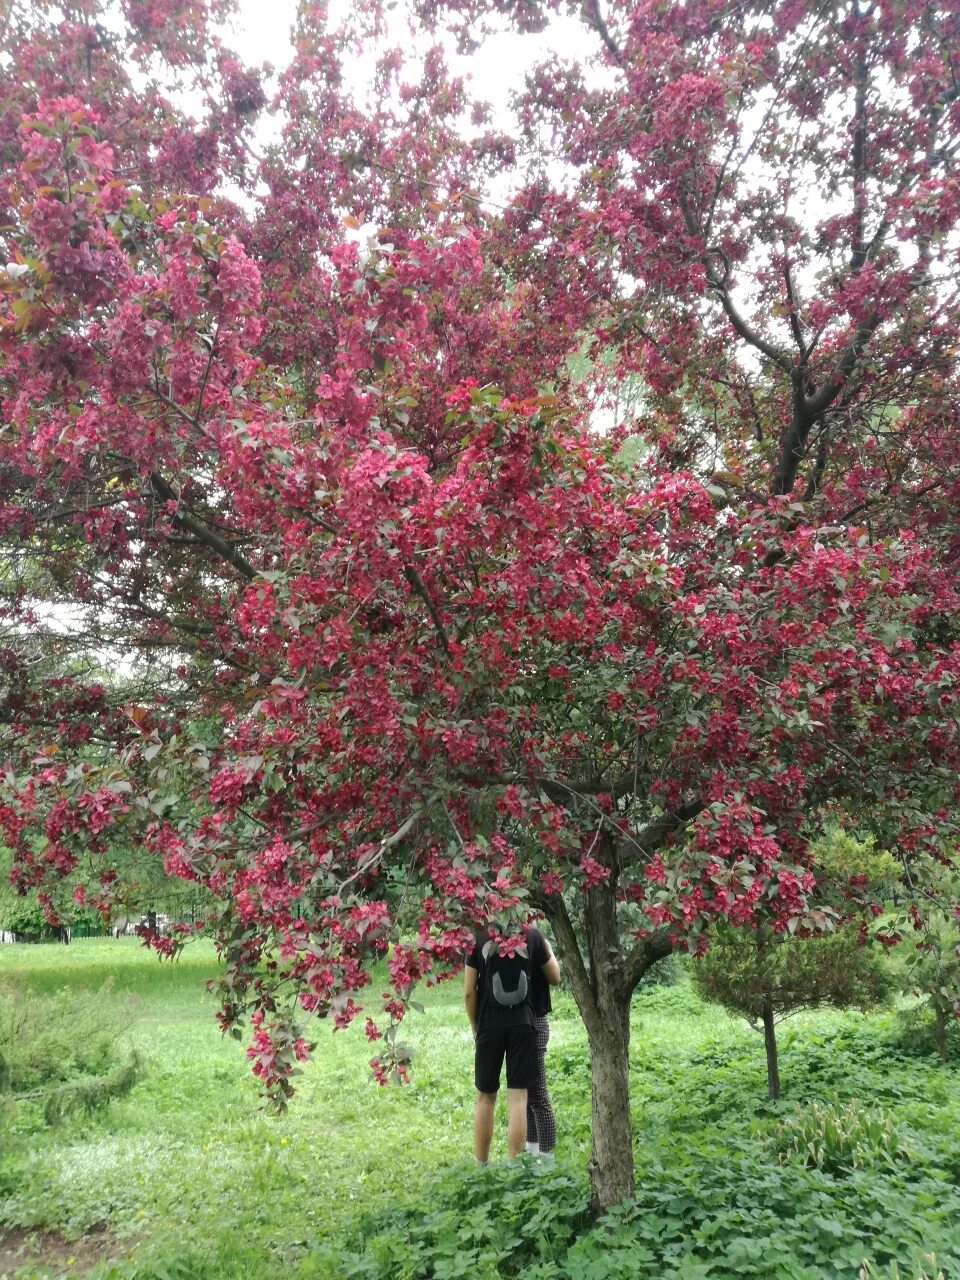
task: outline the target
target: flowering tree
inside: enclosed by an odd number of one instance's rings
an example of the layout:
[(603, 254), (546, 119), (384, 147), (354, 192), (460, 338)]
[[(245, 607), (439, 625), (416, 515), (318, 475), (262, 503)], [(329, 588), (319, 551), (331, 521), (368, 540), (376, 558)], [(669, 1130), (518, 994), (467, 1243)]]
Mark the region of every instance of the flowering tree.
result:
[[(328, 1013), (337, 1027), (363, 1012), (379, 1079), (407, 1073), (396, 1030), (418, 983), (455, 971), (473, 925), (492, 909), (547, 915), (588, 1033), (593, 1073), (593, 1188), (599, 1206), (620, 1201), (633, 1186), (627, 1066), (630, 994), (647, 968), (678, 945), (703, 950), (712, 920), (816, 934), (865, 886), (817, 882), (807, 848), (831, 808), (873, 825), (911, 861), (947, 855), (957, 766), (957, 497), (955, 227), (959, 213), (956, 7), (767, 4), (583, 7), (601, 70), (553, 64), (530, 75), (518, 153), (422, 37), (410, 57), (383, 51), (368, 100), (356, 100), (342, 71), (343, 50), (382, 38), (382, 15), (369, 5), (337, 33), (318, 4), (301, 6), (293, 61), (276, 83), (283, 130), (261, 162), (252, 156), (251, 123), (268, 102), (263, 75), (243, 67), (222, 42), (221, 7), (194, 0), (12, 8), (0, 135), (4, 246), (0, 527), (5, 547), (2, 826), (19, 887), (49, 895), (59, 877), (85, 874), (84, 901), (108, 911), (125, 893), (110, 847), (142, 841), (170, 873), (201, 884), (218, 905), (206, 923), (225, 959), (221, 1021), (238, 1035), (250, 1017), (254, 1071), (280, 1102), (308, 1046), (304, 1016)], [(546, 24), (550, 10), (527, 4), (424, 9), (423, 25), (453, 23), (466, 44), (494, 19)], [(71, 643), (123, 668), (122, 683), (31, 662), (26, 629), (52, 647)], [(638, 416), (603, 435), (590, 430), (592, 406), (628, 375), (644, 387)], [(482, 204), (484, 178), (503, 171), (516, 179), (506, 211)], [(549, 124), (565, 170), (536, 173), (538, 131)], [(370, 998), (368, 966), (386, 953), (392, 990)], [(568, 358), (587, 346), (596, 372), (577, 383)], [(644, 926), (623, 934), (623, 904)], [(365, 245), (351, 228), (380, 226)]]

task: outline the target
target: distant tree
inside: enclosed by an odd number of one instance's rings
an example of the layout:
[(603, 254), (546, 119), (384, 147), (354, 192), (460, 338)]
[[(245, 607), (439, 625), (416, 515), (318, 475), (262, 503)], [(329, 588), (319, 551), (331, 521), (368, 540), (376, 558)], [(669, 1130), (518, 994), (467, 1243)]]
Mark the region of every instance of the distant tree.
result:
[[(754, 1028), (763, 1032), (766, 1056), (768, 1093), (773, 1100), (781, 1095), (776, 1025), (801, 1010), (825, 1006), (865, 1008), (885, 1000), (895, 981), (880, 944), (870, 938), (865, 921), (852, 921), (819, 936), (801, 937), (793, 930), (762, 925), (754, 928), (717, 927), (712, 934), (710, 948), (693, 966), (694, 982), (705, 997), (746, 1018)], [(817, 872), (823, 883), (842, 881), (846, 889), (852, 879), (865, 894), (876, 893), (897, 876), (898, 864), (889, 854), (876, 849), (873, 839), (859, 840), (838, 828), (810, 844)]]
[(181, 878), (165, 874), (161, 863), (145, 848), (110, 844), (96, 859), (102, 875), (113, 876), (122, 890), (108, 913), (83, 904), (76, 899), (86, 882), (86, 868), (81, 866), (57, 883), (52, 883), (43, 903), (35, 895), (18, 893), (10, 881), (13, 857), (11, 850), (0, 845), (0, 931), (13, 934), (23, 941), (58, 939), (67, 942), (71, 932), (81, 927), (97, 932), (118, 927), (145, 925), (151, 915), (162, 915), (172, 920), (201, 921), (212, 904), (212, 898), (201, 886), (185, 884)]
[(837, 1008), (867, 1008), (883, 1001), (891, 990), (892, 978), (878, 944), (861, 942), (857, 925), (848, 925), (821, 937), (803, 939), (766, 928), (716, 928), (709, 951), (693, 964), (694, 981), (703, 996), (746, 1018), (753, 1028), (763, 1032), (766, 1056), (768, 1096), (773, 1100), (781, 1096), (776, 1025), (801, 1010), (829, 1006)]
[[(956, 991), (960, 983), (960, 913), (953, 904), (960, 902), (960, 878), (950, 864), (931, 862), (922, 868), (907, 869), (912, 889), (922, 889), (906, 908), (904, 915), (912, 929), (905, 927), (904, 946), (909, 939), (915, 942), (907, 966), (907, 989), (926, 997), (926, 1005), (932, 1014), (934, 1042), (940, 1062), (947, 1062), (949, 1054), (948, 1027), (956, 1017)], [(917, 884), (917, 876), (923, 876), (922, 886)]]

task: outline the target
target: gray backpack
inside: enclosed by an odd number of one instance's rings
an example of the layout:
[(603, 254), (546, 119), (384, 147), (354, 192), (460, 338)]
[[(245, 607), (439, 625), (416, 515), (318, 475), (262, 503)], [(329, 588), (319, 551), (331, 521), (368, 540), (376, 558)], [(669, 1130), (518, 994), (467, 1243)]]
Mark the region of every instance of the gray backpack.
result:
[(488, 939), (481, 949), (484, 966), (485, 994), (494, 1007), (513, 1010), (526, 1005), (529, 1009), (531, 984), (531, 972), (528, 946), (524, 944), (512, 955), (501, 953), (497, 939)]

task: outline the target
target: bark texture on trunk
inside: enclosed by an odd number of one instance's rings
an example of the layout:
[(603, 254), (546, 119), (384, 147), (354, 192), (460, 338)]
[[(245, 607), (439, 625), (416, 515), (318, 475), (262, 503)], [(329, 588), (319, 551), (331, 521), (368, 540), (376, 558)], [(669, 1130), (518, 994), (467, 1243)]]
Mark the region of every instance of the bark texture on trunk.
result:
[(947, 1027), (944, 1009), (937, 1004), (935, 1008), (935, 1023), (934, 1027), (935, 1041), (939, 1060), (942, 1064), (946, 1064), (948, 1060)]
[[(633, 988), (644, 966), (635, 956), (629, 976), (621, 947), (617, 920), (615, 875), (585, 894), (584, 934), (586, 942), (586, 955), (582, 952), (565, 906), (559, 897), (545, 898), (539, 902), (553, 928), (564, 972), (586, 1026), (590, 1051), (591, 1081), (592, 1152), (589, 1166), (593, 1211), (598, 1214), (632, 1196), (634, 1188), (634, 1172), (629, 1077), (630, 1004)], [(648, 966), (660, 957), (662, 939), (651, 940)]]
[(630, 1198), (634, 1191), (634, 1169), (629, 1078), (629, 1005), (624, 1017), (589, 1037), (591, 1068), (592, 1151), (589, 1166), (591, 1185), (591, 1208), (596, 1215)]
[(778, 1053), (772, 1000), (770, 996), (765, 995), (762, 1002), (762, 1021), (766, 1056), (767, 1072), (768, 1095), (770, 1099), (777, 1100), (780, 1096), (780, 1082), (778, 1060)]

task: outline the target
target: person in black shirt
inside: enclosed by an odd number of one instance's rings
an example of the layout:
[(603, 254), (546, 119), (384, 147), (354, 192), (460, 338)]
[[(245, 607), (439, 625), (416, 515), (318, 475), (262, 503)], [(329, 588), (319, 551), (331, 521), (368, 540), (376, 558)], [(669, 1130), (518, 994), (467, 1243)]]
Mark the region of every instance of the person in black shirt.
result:
[(524, 967), (530, 975), (526, 997), (511, 1005), (504, 1005), (491, 995), (490, 971), (497, 966), (495, 939), (502, 934), (495, 922), (485, 931), (478, 933), (465, 966), (465, 1007), (475, 1039), (475, 1082), (477, 1090), (474, 1130), (474, 1151), (477, 1162), (486, 1163), (492, 1139), (496, 1100), (504, 1059), (506, 1063), (508, 1120), (507, 1135), (508, 1154), (512, 1158), (523, 1152), (527, 1134), (528, 1091), (543, 1081), (543, 1055), (538, 1050), (536, 1019), (539, 1010), (544, 1019), (549, 1006), (549, 986), (560, 984), (560, 967), (544, 935), (532, 926), (525, 929), (527, 958)]

